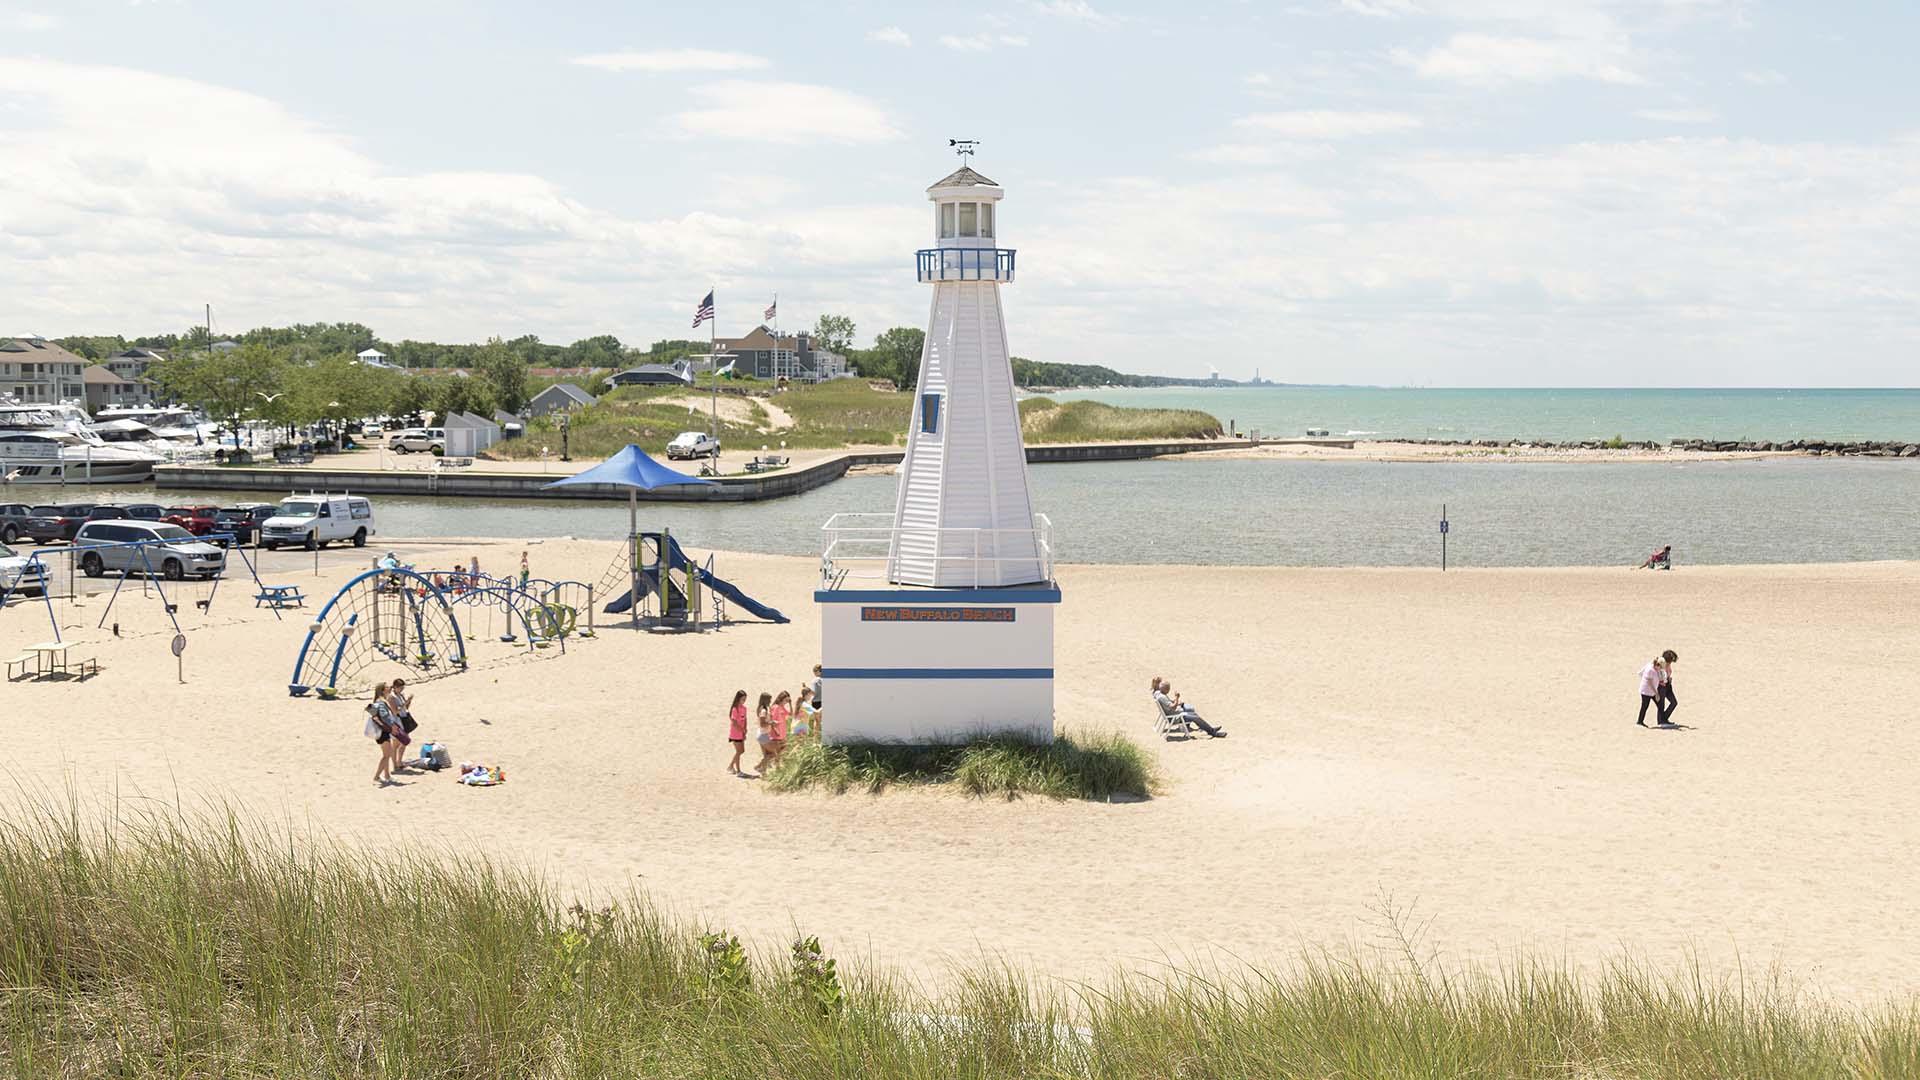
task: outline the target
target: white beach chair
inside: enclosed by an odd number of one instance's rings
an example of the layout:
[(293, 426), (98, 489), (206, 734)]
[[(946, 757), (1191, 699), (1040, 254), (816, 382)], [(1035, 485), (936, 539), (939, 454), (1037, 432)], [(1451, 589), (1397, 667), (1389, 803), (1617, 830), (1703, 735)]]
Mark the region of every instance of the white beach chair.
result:
[(1184, 713), (1177, 711), (1170, 714), (1160, 706), (1157, 697), (1152, 701), (1156, 718), (1154, 731), (1167, 740), (1172, 740), (1177, 735), (1182, 738), (1191, 738), (1191, 729)]

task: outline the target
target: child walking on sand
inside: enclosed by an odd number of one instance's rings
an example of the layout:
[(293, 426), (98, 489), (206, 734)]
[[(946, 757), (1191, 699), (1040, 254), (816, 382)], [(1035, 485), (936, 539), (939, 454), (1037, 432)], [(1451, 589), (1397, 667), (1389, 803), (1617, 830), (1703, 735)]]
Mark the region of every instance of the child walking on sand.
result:
[(1643, 668), (1640, 674), (1639, 690), (1641, 702), (1636, 724), (1646, 727), (1645, 716), (1649, 706), (1653, 706), (1656, 714), (1656, 725), (1664, 723), (1666, 718), (1664, 705), (1659, 702), (1666, 673), (1666, 659), (1657, 656)]
[(755, 772), (763, 774), (773, 758), (770, 710), (773, 695), (763, 691), (758, 700), (756, 711), (758, 729), (757, 740), (761, 748), (761, 757), (755, 768)]
[(728, 768), (729, 773), (737, 777), (745, 777), (740, 767), (743, 756), (746, 733), (747, 714), (746, 701), (749, 693), (743, 689), (735, 692), (729, 711), (729, 729), (728, 740), (732, 747), (732, 756)]
[(791, 694), (782, 689), (772, 705), (769, 713), (772, 755), (773, 762), (776, 766), (784, 752), (787, 743), (791, 713)]

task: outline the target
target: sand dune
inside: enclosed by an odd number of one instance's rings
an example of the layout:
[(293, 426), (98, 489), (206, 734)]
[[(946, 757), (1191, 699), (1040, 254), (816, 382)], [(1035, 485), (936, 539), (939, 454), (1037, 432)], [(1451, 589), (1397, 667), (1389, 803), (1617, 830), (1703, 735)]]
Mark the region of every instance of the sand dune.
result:
[[(1776, 963), (1828, 992), (1861, 997), (1912, 992), (1920, 939), (1911, 899), (1920, 883), (1913, 702), (1920, 696), (1920, 564), (1688, 568), (1660, 575), (1619, 569), (1432, 571), (1065, 566), (1057, 707), (1063, 727), (1121, 727), (1155, 748), (1170, 782), (1164, 797), (1136, 805), (972, 801), (947, 795), (775, 796), (726, 775), (723, 709), (731, 690), (796, 687), (818, 655), (812, 559), (722, 555), (719, 572), (797, 618), (789, 627), (742, 623), (714, 635), (652, 636), (619, 630), (538, 659), (494, 642), (475, 643), (476, 670), (420, 687), (421, 734), (509, 768), (507, 786), (468, 791), (440, 774), (377, 790), (357, 705), (289, 699), (285, 687), (306, 619), (275, 620), (230, 586), (207, 617), (188, 614), (187, 684), (178, 685), (155, 603), (122, 596), (120, 640), (92, 629), (100, 604), (60, 612), (103, 669), (86, 683), (20, 682), (2, 686), (13, 803), (36, 792), (223, 798), (361, 840), (404, 840), (451, 857), (480, 852), (529, 860), (570, 887), (613, 893), (637, 885), (697, 922), (772, 940), (799, 926), (845, 957), (871, 955), (925, 977), (985, 950), (1051, 974), (1079, 978), (1174, 955), (1283, 962), (1301, 946), (1378, 943), (1394, 910), (1423, 928), (1423, 946), (1455, 960), (1494, 960), (1522, 948), (1594, 963), (1627, 948), (1659, 962)], [(1171, 745), (1151, 740), (1145, 681), (1165, 673), (1233, 736)], [(1632, 725), (1636, 670), (1662, 647), (1678, 649), (1682, 732), (1649, 732)], [(552, 541), (530, 548), (537, 575), (598, 577), (615, 545)], [(355, 556), (333, 556), (318, 583), (308, 555), (270, 555), (267, 575), (324, 594)], [(0, 613), (0, 652), (49, 636), (45, 607), (25, 604)], [(494, 566), (516, 561), (521, 545), (465, 542), (402, 549), (425, 566), (477, 551)]]

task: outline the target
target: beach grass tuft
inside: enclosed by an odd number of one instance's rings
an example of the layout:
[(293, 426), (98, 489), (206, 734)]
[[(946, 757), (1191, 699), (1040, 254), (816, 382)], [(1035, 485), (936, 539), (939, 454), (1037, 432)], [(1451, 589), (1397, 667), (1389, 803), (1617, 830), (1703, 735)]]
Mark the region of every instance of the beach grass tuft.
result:
[(1920, 1075), (1920, 1011), (1911, 1001), (1863, 1011), (1838, 1007), (1773, 980), (1718, 979), (1696, 966), (1670, 975), (1622, 962), (1591, 978), (1560, 966), (1519, 961), (1498, 972), (1444, 970), (1408, 951), (1305, 956), (1285, 974), (1131, 966), (1104, 983), (1062, 986), (989, 962), (960, 967), (938, 995), (877, 973), (841, 970), (826, 943), (797, 931), (770, 943), (671, 920), (633, 892), (606, 903), (572, 903), (531, 873), (478, 856), (344, 847), (216, 810), (198, 816), (119, 805), (94, 824), (68, 806), (0, 827), (0, 1055), (18, 1076), (559, 1078), (592, 1076), (988, 1078), (1337, 1077), (1903, 1077)]
[(916, 746), (858, 742), (828, 745), (810, 739), (792, 746), (766, 778), (768, 788), (779, 793), (819, 788), (838, 795), (857, 790), (876, 794), (892, 786), (951, 786), (971, 796), (1000, 796), (1011, 799), (1030, 794), (1055, 799), (1107, 800), (1116, 797), (1147, 798), (1159, 789), (1159, 775), (1153, 759), (1138, 745), (1117, 732), (1087, 734), (1063, 733), (1048, 743), (1011, 736), (995, 736), (958, 744)]
[(1200, 410), (1121, 407), (1091, 400), (1058, 401), (1048, 397), (1032, 397), (1019, 403), (1023, 441), (1030, 443), (1067, 443), (1216, 438), (1224, 433), (1224, 426), (1213, 416)]

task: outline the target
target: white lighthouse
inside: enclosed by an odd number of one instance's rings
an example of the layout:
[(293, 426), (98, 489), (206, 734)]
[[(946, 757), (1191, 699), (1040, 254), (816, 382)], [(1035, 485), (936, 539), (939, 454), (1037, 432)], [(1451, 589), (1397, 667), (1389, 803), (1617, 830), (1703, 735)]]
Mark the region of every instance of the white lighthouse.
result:
[(916, 252), (917, 277), (934, 291), (893, 515), (837, 515), (829, 521), (821, 590), (824, 727), (830, 740), (929, 743), (1009, 732), (1052, 738), (1052, 611), (1062, 597), (1053, 580), (1050, 526), (1032, 505), (999, 289), (1015, 279), (1015, 250), (999, 247), (1000, 185), (965, 165), (929, 187), (935, 245)]

